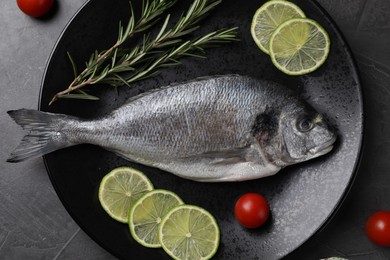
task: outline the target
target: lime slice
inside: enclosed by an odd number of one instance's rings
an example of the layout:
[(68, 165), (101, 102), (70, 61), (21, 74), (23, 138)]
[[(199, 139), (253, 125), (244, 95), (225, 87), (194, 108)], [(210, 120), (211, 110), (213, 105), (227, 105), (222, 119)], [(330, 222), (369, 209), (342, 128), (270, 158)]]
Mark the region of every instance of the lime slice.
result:
[(205, 210), (199, 207), (191, 205), (183, 205), (175, 208), (167, 214), (167, 215), (162, 221), (159, 228), (159, 239), (163, 248), (169, 255), (175, 259), (210, 259), (216, 252), (218, 248), (220, 235), (218, 224), (212, 215)]
[(129, 218), (129, 225), (130, 231), (134, 239), (142, 245), (146, 247), (156, 248), (161, 247), (158, 237), (158, 228), (161, 221), (172, 209), (184, 203), (175, 193), (164, 190), (154, 190), (147, 193), (140, 198), (133, 206), (130, 211)]
[(114, 219), (121, 222), (126, 223), (128, 222), (128, 217), (131, 206), (144, 194), (148, 191), (153, 190), (153, 186), (149, 179), (141, 172), (129, 167), (120, 167), (113, 170), (102, 179), (99, 189), (99, 200), (104, 210)]
[(304, 12), (300, 8), (294, 4), (288, 1), (277, 0), (267, 2), (258, 9), (255, 13), (252, 20), (251, 29), (251, 34), (255, 42), (262, 51), (269, 54), (269, 40), (272, 34), (277, 27), (284, 22), (290, 19), (295, 18), (304, 18), (305, 16)]
[(330, 41), (327, 32), (316, 22), (310, 19), (294, 18), (280, 25), (275, 31), (271, 37), (269, 47), (271, 60), (278, 69), (289, 75), (303, 75), (315, 70), (325, 62), (330, 50)]

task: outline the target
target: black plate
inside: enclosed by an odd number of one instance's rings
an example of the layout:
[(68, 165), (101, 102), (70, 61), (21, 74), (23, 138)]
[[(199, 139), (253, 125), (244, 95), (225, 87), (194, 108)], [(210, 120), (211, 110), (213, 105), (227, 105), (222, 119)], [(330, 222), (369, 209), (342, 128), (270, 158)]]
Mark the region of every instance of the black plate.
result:
[[(95, 49), (102, 50), (108, 48), (116, 39), (119, 20), (127, 21), (129, 13), (128, 0), (114, 1), (95, 0), (87, 3), (71, 21), (60, 38), (52, 54), (46, 71), (42, 89), (40, 108), (45, 111), (57, 112), (91, 118), (104, 114), (121, 105), (127, 98), (156, 87), (208, 75), (236, 73), (274, 80), (298, 90), (318, 110), (325, 113), (338, 130), (338, 144), (330, 154), (310, 161), (286, 168), (273, 177), (239, 183), (198, 183), (183, 179), (162, 171), (126, 161), (98, 147), (90, 145), (81, 145), (61, 150), (45, 156), (47, 170), (57, 194), (72, 217), (89, 236), (114, 255), (124, 259), (137, 259), (142, 256), (146, 259), (164, 259), (168, 257), (162, 249), (148, 249), (139, 245), (132, 239), (127, 226), (111, 219), (100, 206), (97, 194), (99, 184), (103, 176), (115, 167), (125, 165), (133, 166), (146, 173), (156, 187), (171, 190), (181, 196), (186, 203), (198, 205), (207, 209), (216, 217), (221, 229), (221, 244), (215, 258), (222, 259), (273, 259), (283, 257), (298, 247), (320, 229), (338, 206), (352, 181), (359, 158), (362, 138), (362, 95), (356, 68), (346, 44), (329, 17), (314, 1), (302, 1), (298, 3), (306, 14), (320, 23), (328, 32), (332, 42), (330, 55), (326, 63), (317, 71), (307, 76), (295, 77), (284, 75), (273, 66), (269, 58), (258, 49), (251, 38), (249, 31), (251, 19), (255, 11), (265, 1), (249, 1), (238, 5), (236, 0), (225, 0), (202, 25), (197, 34), (224, 27), (239, 26), (241, 41), (221, 48), (208, 51), (208, 60), (186, 59), (181, 67), (166, 69), (157, 77), (137, 83), (133, 88), (119, 88), (119, 97), (115, 90), (107, 86), (94, 86), (93, 94), (101, 96), (101, 101), (61, 100), (48, 107), (48, 102), (55, 93), (63, 89), (71, 82), (73, 74), (65, 53), (70, 51), (81, 69)], [(268, 198), (272, 212), (272, 217), (266, 226), (256, 230), (248, 230), (239, 226), (234, 217), (233, 210), (236, 199), (246, 192), (259, 192)], [(190, 1), (179, 1), (171, 12), (178, 14), (187, 7)], [(134, 1), (134, 8), (139, 11), (140, 1)]]

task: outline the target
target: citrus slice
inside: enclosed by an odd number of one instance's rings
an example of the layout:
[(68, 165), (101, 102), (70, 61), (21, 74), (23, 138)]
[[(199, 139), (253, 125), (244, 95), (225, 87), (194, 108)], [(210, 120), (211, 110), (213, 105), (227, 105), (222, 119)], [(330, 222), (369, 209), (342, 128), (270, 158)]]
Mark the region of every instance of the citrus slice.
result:
[(213, 216), (206, 210), (196, 206), (190, 205), (181, 205), (170, 211), (162, 221), (159, 227), (159, 239), (163, 248), (169, 255), (175, 259), (210, 259), (216, 252), (219, 246), (220, 234), (219, 228), (217, 223)]
[(115, 169), (114, 169), (103, 178), (100, 184), (98, 197), (103, 209), (114, 219), (121, 222), (126, 223), (128, 222), (128, 217), (131, 206), (144, 194), (149, 191), (153, 190), (153, 186), (149, 179), (141, 172), (129, 167), (120, 167)]
[(131, 208), (129, 216), (129, 225), (130, 231), (134, 239), (142, 245), (146, 247), (156, 248), (161, 247), (158, 237), (158, 228), (161, 221), (167, 214), (169, 211), (183, 203), (179, 196), (172, 192), (164, 190), (154, 190), (147, 193), (140, 198)]
[(289, 75), (303, 75), (315, 70), (325, 62), (330, 50), (330, 40), (326, 31), (316, 22), (310, 19), (294, 18), (280, 25), (271, 36), (269, 48), (272, 62), (278, 69)]
[(255, 42), (262, 51), (269, 54), (269, 40), (272, 34), (277, 27), (284, 22), (290, 19), (295, 18), (304, 18), (305, 16), (304, 12), (296, 5), (288, 1), (277, 0), (267, 2), (258, 9), (255, 13), (252, 20), (251, 29), (251, 34)]

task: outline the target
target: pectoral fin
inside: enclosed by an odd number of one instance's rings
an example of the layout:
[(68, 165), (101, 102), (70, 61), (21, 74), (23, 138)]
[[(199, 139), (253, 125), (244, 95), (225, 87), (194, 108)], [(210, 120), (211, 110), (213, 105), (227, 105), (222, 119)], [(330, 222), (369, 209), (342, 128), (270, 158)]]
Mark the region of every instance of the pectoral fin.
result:
[(185, 158), (181, 158), (181, 160), (186, 160), (190, 159), (191, 161), (198, 160), (207, 163), (212, 166), (225, 165), (229, 165), (248, 162), (262, 162), (261, 157), (257, 149), (253, 145), (249, 145), (249, 146), (232, 149), (219, 151), (210, 151), (200, 154)]

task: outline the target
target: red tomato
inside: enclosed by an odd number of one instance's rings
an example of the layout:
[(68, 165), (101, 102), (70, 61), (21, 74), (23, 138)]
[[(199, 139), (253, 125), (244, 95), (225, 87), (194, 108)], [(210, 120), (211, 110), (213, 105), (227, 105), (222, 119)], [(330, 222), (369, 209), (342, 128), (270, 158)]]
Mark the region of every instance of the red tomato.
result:
[(379, 245), (384, 246), (390, 246), (390, 211), (379, 211), (375, 213), (368, 219), (368, 220), (366, 224), (366, 233), (369, 239), (373, 242)]
[(54, 2), (54, 0), (17, 0), (17, 4), (22, 11), (26, 14), (33, 17), (37, 17), (41, 16), (45, 14), (49, 11), (52, 6)]
[(259, 227), (264, 224), (267, 220), (269, 216), (270, 209), (267, 200), (263, 196), (255, 193), (248, 193), (240, 197), (236, 203), (234, 209), (236, 218), (241, 225), (248, 228), (254, 228)]

